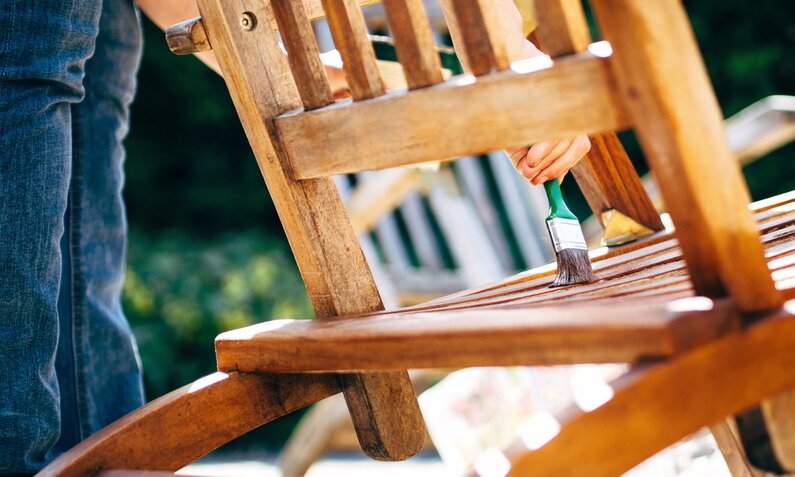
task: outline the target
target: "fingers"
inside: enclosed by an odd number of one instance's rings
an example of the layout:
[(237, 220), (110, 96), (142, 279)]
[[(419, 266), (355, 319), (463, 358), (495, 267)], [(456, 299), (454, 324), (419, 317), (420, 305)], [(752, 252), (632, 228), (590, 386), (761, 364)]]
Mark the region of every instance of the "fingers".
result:
[(530, 181), (535, 185), (541, 184), (552, 179), (558, 178), (561, 181), (570, 168), (574, 166), (590, 149), (590, 142), (586, 136), (577, 136), (569, 145), (565, 152), (553, 160)]
[(525, 170), (522, 171), (523, 175), (531, 181), (535, 185), (541, 184), (536, 179), (539, 173), (549, 167), (570, 149), (574, 139), (563, 139), (565, 140), (550, 141), (536, 144), (529, 149), (526, 161)]
[(574, 138), (544, 142), (536, 144), (530, 148), (510, 148), (505, 151), (515, 168), (534, 185), (538, 185), (551, 179), (556, 178), (563, 179), (570, 168), (590, 150), (590, 142), (585, 134)]

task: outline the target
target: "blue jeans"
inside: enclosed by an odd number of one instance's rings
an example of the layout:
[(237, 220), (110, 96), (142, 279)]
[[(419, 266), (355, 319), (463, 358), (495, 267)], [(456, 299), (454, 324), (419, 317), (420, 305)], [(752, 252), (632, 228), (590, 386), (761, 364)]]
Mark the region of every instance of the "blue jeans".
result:
[(0, 0), (0, 473), (32, 473), (85, 437), (143, 403), (140, 368), (135, 342), (120, 305), (126, 242), (126, 222), (122, 197), (124, 151), (121, 142), (126, 133), (141, 50), (141, 35), (137, 13), (130, 0)]

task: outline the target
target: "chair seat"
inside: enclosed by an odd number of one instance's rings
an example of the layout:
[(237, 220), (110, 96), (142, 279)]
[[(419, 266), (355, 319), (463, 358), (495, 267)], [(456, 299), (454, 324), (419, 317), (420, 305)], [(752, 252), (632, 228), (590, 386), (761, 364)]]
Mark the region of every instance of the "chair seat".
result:
[[(404, 309), (324, 320), (275, 320), (220, 334), (215, 341), (219, 370), (253, 372), (339, 371), (478, 366), (539, 365), (609, 362), (630, 362), (671, 356), (704, 343), (738, 328), (740, 320), (731, 299), (712, 300), (695, 296), (673, 232), (665, 231), (639, 242), (616, 249), (601, 249), (591, 252), (596, 280), (590, 284), (549, 289), (555, 272), (553, 265), (527, 271), (494, 284)], [(771, 270), (778, 286), (788, 299), (795, 297), (795, 194), (791, 193), (752, 204)]]

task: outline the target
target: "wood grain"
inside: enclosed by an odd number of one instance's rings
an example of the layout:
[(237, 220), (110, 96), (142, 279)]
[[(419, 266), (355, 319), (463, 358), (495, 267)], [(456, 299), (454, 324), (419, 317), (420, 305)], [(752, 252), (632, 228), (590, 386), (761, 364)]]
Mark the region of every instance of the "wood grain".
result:
[(495, 71), (500, 71), (509, 67), (510, 60), (504, 38), (501, 32), (501, 26), (494, 6), (491, 0), (453, 0), (452, 5), (452, 11), (457, 29), (463, 33), (460, 35), (461, 43), (459, 47), (463, 49), (465, 61), (468, 70), (476, 76), (483, 75)]
[(737, 431), (736, 425), (731, 417), (718, 423), (708, 426), (729, 468), (732, 477), (767, 477), (767, 474), (757, 469), (749, 463), (742, 447)]
[(612, 132), (588, 136), (591, 142), (591, 149), (582, 161), (573, 168), (572, 172), (596, 217), (601, 221), (601, 213), (609, 209), (617, 210), (653, 231), (659, 231), (665, 229), (660, 216), (648, 195), (631, 161), (615, 133)]
[[(272, 30), (275, 20), (265, 4), (257, 0), (199, 0), (199, 6), (230, 92), (283, 225), (317, 316), (323, 319), (339, 315), (383, 309), (378, 292), (334, 184), (329, 178), (294, 182), (286, 175), (286, 163), (270, 122), (273, 116), (300, 106), (300, 101), (283, 54)], [(363, 376), (352, 386), (347, 382), (343, 382), (347, 403), (379, 412), (357, 413), (355, 424), (365, 450), (373, 457), (381, 459), (403, 459), (421, 449), (424, 438), (423, 422), (408, 376), (404, 371)], [(267, 27), (245, 31), (239, 27), (238, 19), (242, 12), (250, 12), (259, 19), (258, 25)]]
[(668, 356), (710, 340), (739, 325), (729, 303), (698, 300), (680, 303), (683, 312), (672, 312), (667, 299), (628, 303), (590, 304), (526, 307), (496, 307), (480, 309), (366, 316), (320, 323), (297, 320), (279, 320), (224, 333), (215, 340), (219, 369), (237, 369), (249, 371), (317, 371), (422, 368), (450, 368), (472, 366), (542, 365), (605, 362), (631, 362), (644, 358)]
[(384, 94), (385, 90), (376, 62), (375, 55), (370, 41), (362, 12), (356, 0), (323, 0), (323, 4), (336, 49), (340, 51), (343, 61), (343, 69), (354, 100), (361, 100), (373, 98)]
[(385, 0), (383, 4), (386, 11), (389, 25), (394, 41), (399, 61), (403, 67), (408, 85), (410, 89), (417, 89), (439, 83), (443, 81), (440, 62), (433, 39), (432, 33), (422, 0)]
[[(591, 259), (597, 274), (604, 284), (609, 284), (611, 280), (636, 272), (680, 260), (680, 255), (670, 255), (676, 250), (678, 243), (674, 236), (673, 230), (667, 230), (639, 241), (618, 247), (597, 249), (591, 252)], [(453, 307), (471, 307), (477, 304), (496, 304), (489, 299), (499, 300), (500, 304), (512, 295), (522, 297), (535, 293), (549, 293), (548, 287), (555, 273), (554, 264), (549, 264), (488, 284), (459, 292), (429, 302), (401, 309), (405, 311), (438, 310)], [(792, 239), (793, 224), (795, 226), (795, 193), (788, 193), (753, 203), (749, 207), (758, 223), (758, 228), (766, 247), (773, 247)], [(565, 289), (557, 289), (555, 293), (567, 293)], [(684, 263), (680, 272), (686, 273)]]
[[(465, 76), (432, 87), (408, 92), (392, 92), (377, 101), (350, 103), (340, 102), (325, 108), (305, 113), (290, 113), (275, 118), (274, 122), (291, 166), (292, 175), (296, 180), (456, 158), (518, 144), (528, 144), (557, 137), (567, 137), (607, 130), (621, 129), (627, 125), (627, 120), (615, 97), (607, 59), (584, 53), (555, 62), (554, 66), (527, 73), (508, 71), (481, 77), (472, 82)], [(532, 59), (513, 63), (515, 68), (537, 65)], [(373, 131), (390, 131), (373, 141)], [(535, 109), (545, 114), (527, 114)]]
[(305, 109), (309, 110), (318, 108), (333, 103), (334, 98), (320, 58), (317, 44), (302, 1), (280, 1), (276, 0), (271, 3), (284, 46), (288, 54), (288, 59), (293, 77)]
[(278, 417), (339, 392), (340, 388), (334, 375), (262, 375), (231, 373), (215, 373), (157, 399), (107, 426), (58, 458), (37, 474), (42, 477), (84, 477), (106, 469), (175, 471), (236, 437)]
[[(512, 464), (508, 476), (540, 476), (587, 475), (592, 477), (620, 475), (650, 456), (703, 427), (749, 407), (767, 397), (795, 386), (795, 375), (790, 371), (795, 365), (795, 355), (791, 351), (795, 343), (795, 321), (789, 311), (779, 311), (742, 331), (734, 332), (719, 340), (658, 364), (639, 369), (612, 384), (613, 396), (603, 405), (589, 412), (573, 409), (566, 415), (559, 418), (561, 429), (552, 439), (536, 450), (529, 450), (527, 445), (518, 440), (505, 451)], [(785, 304), (785, 310), (792, 310), (795, 303)], [(632, 445), (626, 445), (629, 437)]]
[(166, 31), (166, 40), (171, 52), (178, 55), (194, 54), (199, 52), (211, 50), (211, 45), (209, 42), (201, 17), (196, 17), (171, 26)]
[(592, 40), (581, 0), (533, 0), (538, 24), (536, 31), (542, 42), (543, 51), (553, 57), (563, 56), (585, 51)]
[(595, 0), (593, 6), (604, 36), (613, 46), (615, 54), (611, 63), (627, 108), (630, 112), (641, 142), (661, 187), (663, 198), (677, 228), (677, 232), (697, 293), (717, 298), (730, 293), (744, 311), (772, 310), (781, 304), (781, 296), (775, 291), (748, 207), (749, 196), (739, 168), (730, 151), (723, 134), (722, 117), (684, 11), (678, 0), (647, 2), (637, 0)]
[(793, 437), (793, 429), (795, 429), (795, 392), (790, 391), (772, 397), (762, 403), (761, 408), (765, 424), (776, 459), (783, 468), (790, 472), (795, 472), (795, 437)]

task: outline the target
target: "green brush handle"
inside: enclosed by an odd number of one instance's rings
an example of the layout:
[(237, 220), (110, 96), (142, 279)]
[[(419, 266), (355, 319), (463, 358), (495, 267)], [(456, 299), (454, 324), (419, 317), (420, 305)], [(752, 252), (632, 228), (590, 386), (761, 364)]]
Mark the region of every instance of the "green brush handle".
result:
[(544, 182), (544, 186), (550, 207), (550, 213), (546, 220), (550, 220), (556, 218), (561, 218), (565, 219), (578, 220), (578, 219), (567, 206), (562, 196), (561, 190), (557, 178)]

